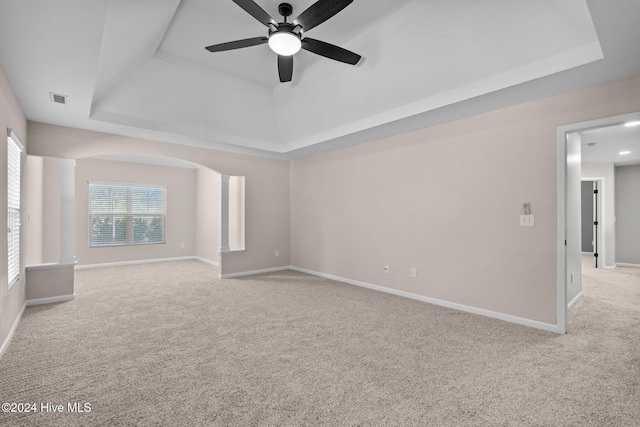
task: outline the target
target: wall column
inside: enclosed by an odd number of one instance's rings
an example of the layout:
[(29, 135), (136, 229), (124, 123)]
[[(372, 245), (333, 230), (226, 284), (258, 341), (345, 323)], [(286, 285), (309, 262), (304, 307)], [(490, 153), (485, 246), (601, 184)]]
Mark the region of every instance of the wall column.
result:
[(61, 223), (60, 234), (60, 264), (76, 264), (75, 249), (74, 223), (75, 221), (75, 165), (76, 161), (73, 159), (59, 159), (60, 177), (60, 217)]

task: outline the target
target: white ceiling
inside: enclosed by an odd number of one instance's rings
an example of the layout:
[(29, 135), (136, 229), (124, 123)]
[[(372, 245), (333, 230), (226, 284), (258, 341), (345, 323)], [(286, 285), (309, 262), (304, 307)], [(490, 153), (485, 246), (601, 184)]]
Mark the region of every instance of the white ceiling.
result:
[[(296, 55), (292, 83), (279, 83), (275, 56), (265, 44), (231, 52), (208, 53), (203, 47), (232, 40), (266, 35), (267, 29), (230, 0), (0, 0), (0, 61), (29, 120), (179, 143), (282, 158), (295, 158), (398, 133), (614, 79), (640, 73), (640, 2), (636, 0), (535, 0), (398, 0), (357, 0), (333, 18), (310, 31), (308, 35), (362, 54), (363, 60), (355, 67), (302, 51)], [(279, 0), (255, 0), (276, 19)], [(70, 96), (66, 106), (50, 102), (49, 91)], [(312, 4), (313, 0), (291, 1), (296, 16)]]
[[(635, 122), (640, 123), (640, 113), (635, 117), (631, 117), (623, 122), (612, 125), (580, 132), (581, 137), (582, 151), (581, 159), (583, 163), (613, 163), (618, 166), (627, 165), (640, 164), (640, 125), (631, 127), (625, 126), (625, 123)], [(630, 150), (630, 153), (621, 155), (620, 152), (625, 152)]]

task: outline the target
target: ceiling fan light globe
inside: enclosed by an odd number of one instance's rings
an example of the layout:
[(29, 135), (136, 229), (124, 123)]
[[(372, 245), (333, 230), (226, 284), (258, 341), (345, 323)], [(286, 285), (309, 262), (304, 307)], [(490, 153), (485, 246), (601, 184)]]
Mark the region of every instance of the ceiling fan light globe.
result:
[(296, 53), (300, 50), (302, 45), (300, 37), (293, 33), (289, 32), (278, 31), (271, 34), (268, 41), (269, 46), (276, 54), (284, 56), (290, 56)]

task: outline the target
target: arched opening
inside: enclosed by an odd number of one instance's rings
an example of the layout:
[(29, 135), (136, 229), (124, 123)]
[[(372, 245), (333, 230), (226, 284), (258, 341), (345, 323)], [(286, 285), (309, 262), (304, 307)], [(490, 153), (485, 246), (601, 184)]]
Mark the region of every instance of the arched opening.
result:
[[(244, 250), (244, 178), (225, 175), (208, 167), (185, 160), (152, 155), (121, 155), (109, 154), (72, 160), (49, 157), (28, 156), (25, 181), (28, 197), (26, 205), (26, 245), (25, 263), (34, 291), (26, 298), (50, 303), (52, 298), (73, 299), (72, 271), (76, 268), (84, 268), (186, 259), (196, 259), (220, 268), (220, 252)], [(48, 283), (46, 291), (37, 283), (46, 277)], [(153, 188), (154, 200), (149, 198), (145, 188)], [(104, 238), (106, 228), (113, 232), (109, 239)], [(52, 281), (52, 272), (61, 277)], [(226, 236), (226, 244), (221, 240)]]

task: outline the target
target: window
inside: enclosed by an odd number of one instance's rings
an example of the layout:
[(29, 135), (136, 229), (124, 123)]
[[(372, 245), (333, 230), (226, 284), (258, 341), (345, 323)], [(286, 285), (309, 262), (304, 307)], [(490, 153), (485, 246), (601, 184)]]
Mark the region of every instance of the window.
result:
[(125, 245), (154, 244), (165, 244), (166, 186), (139, 184), (101, 182), (89, 181), (89, 247)]
[(8, 132), (7, 145), (7, 217), (8, 237), (7, 241), (8, 247), (8, 287), (10, 288), (19, 280), (20, 266), (20, 245), (21, 211), (21, 199), (20, 195), (21, 189), (21, 155), (23, 147), (16, 135), (9, 128)]

